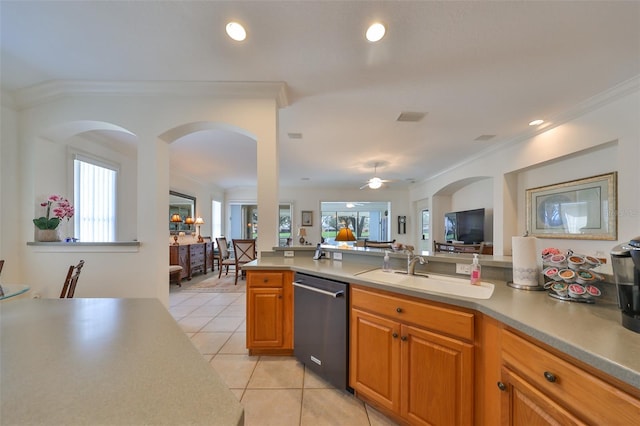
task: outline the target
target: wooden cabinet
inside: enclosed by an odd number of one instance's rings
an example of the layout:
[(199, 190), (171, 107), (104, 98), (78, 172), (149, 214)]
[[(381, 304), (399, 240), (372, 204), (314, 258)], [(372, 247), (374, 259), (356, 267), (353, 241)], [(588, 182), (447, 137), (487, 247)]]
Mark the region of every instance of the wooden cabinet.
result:
[(508, 330), (503, 330), (501, 339), (502, 349), (502, 376), (498, 386), (501, 392), (501, 408), (502, 424), (513, 425), (589, 424), (626, 425), (636, 424), (640, 418), (640, 400), (621, 389), (614, 384), (590, 371), (587, 371), (588, 367), (563, 355), (552, 353), (541, 346)]
[(416, 425), (467, 425), (473, 423), (474, 345), (474, 317), (472, 313), (442, 305), (351, 285), (350, 358), (350, 385), (359, 396), (400, 419)]
[(169, 248), (170, 265), (180, 265), (183, 269), (181, 275), (181, 279), (191, 280), (193, 274), (199, 272), (207, 274), (206, 251), (206, 243), (193, 243), (195, 244), (170, 245)]
[(250, 355), (265, 354), (285, 354), (289, 355), (293, 353), (293, 271), (261, 271), (247, 270), (247, 319), (246, 342)]

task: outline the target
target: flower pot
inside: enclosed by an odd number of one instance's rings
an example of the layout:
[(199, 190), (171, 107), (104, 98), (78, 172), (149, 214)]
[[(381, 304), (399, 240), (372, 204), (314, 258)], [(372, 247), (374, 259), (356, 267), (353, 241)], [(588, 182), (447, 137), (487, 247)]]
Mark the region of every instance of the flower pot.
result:
[(43, 229), (35, 228), (35, 233), (34, 237), (35, 241), (42, 242), (58, 242), (62, 240), (60, 234), (59, 229)]

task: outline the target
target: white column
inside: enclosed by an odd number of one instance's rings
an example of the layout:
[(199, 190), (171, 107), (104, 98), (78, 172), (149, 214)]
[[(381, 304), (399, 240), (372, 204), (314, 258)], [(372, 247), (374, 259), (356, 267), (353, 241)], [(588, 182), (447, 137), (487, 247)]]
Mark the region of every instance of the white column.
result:
[(257, 194), (258, 216), (258, 232), (257, 249), (258, 253), (265, 251), (271, 251), (273, 247), (278, 245), (279, 217), (279, 153), (277, 136), (278, 132), (278, 121), (277, 106), (275, 101), (271, 101), (271, 111), (257, 135)]

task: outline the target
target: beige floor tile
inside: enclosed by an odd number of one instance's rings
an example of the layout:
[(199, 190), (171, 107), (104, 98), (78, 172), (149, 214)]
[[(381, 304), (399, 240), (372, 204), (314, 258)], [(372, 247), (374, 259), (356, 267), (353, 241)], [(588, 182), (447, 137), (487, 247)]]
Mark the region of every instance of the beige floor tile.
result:
[(207, 302), (209, 304), (224, 305), (226, 306), (234, 302), (241, 297), (245, 297), (245, 293), (215, 293), (216, 297)]
[(191, 338), (192, 343), (194, 344), (201, 354), (216, 354), (230, 338), (232, 333), (199, 332), (194, 335)]
[(305, 368), (304, 383), (304, 388), (325, 388), (323, 389), (331, 388), (335, 387), (329, 383), (308, 368)]
[(229, 305), (223, 310), (219, 313), (219, 316), (223, 316), (225, 317), (229, 316), (234, 317), (239, 317), (244, 318), (246, 315), (246, 307), (243, 305), (236, 305), (230, 304), (232, 305)]
[(258, 361), (258, 357), (252, 357), (247, 355), (229, 354), (217, 354), (210, 362), (211, 365), (225, 382), (229, 388), (233, 389), (244, 388), (246, 387)]
[(215, 293), (211, 294), (195, 293), (190, 297), (179, 304), (182, 305), (201, 306), (210, 301), (215, 297)]
[(214, 318), (210, 317), (198, 317), (186, 316), (178, 321), (178, 325), (180, 326), (183, 331), (189, 333), (189, 332), (194, 333), (199, 331), (209, 322)]
[(347, 392), (333, 389), (305, 389), (303, 393), (302, 410), (300, 426), (307, 426), (340, 425), (359, 426), (368, 426), (369, 422), (365, 408), (363, 403)]
[(248, 389), (302, 388), (304, 371), (304, 366), (292, 357), (283, 357), (263, 356), (259, 361), (248, 385)]
[(243, 320), (242, 322), (238, 328), (237, 327), (236, 332), (246, 332), (246, 319), (244, 318), (241, 319)]
[(201, 331), (216, 332), (233, 332), (237, 330), (240, 325), (244, 322), (244, 318), (238, 317), (216, 317), (203, 327)]
[(198, 307), (191, 312), (188, 316), (203, 316), (214, 317), (218, 315), (226, 309), (226, 306), (216, 305), (211, 305), (205, 304), (205, 305)]
[(237, 332), (233, 333), (229, 339), (219, 351), (219, 353), (223, 354), (248, 354), (248, 351), (246, 347), (246, 334), (243, 332)]
[(173, 306), (169, 308), (170, 315), (171, 314), (174, 318), (175, 319), (180, 319), (188, 315), (199, 307), (191, 305), (184, 305), (180, 304), (180, 305)]
[(369, 418), (370, 426), (397, 426), (398, 424), (393, 421), (368, 404), (364, 404)]
[(300, 421), (302, 389), (271, 389), (267, 390), (247, 389), (242, 398), (241, 402), (245, 410), (245, 426), (298, 426)]

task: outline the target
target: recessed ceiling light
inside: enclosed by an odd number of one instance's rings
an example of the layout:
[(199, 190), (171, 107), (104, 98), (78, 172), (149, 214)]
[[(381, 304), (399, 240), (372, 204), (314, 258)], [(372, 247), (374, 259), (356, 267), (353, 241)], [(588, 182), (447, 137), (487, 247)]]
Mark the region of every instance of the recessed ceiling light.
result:
[(366, 37), (368, 41), (372, 42), (376, 42), (380, 40), (384, 37), (386, 30), (383, 24), (379, 23), (374, 23), (367, 29), (366, 33)]
[(534, 120), (529, 123), (530, 126), (537, 126), (545, 122), (543, 121), (545, 120), (538, 119), (536, 120)]
[(246, 32), (243, 26), (236, 22), (229, 22), (226, 26), (226, 31), (230, 38), (237, 41), (242, 41), (246, 39)]

